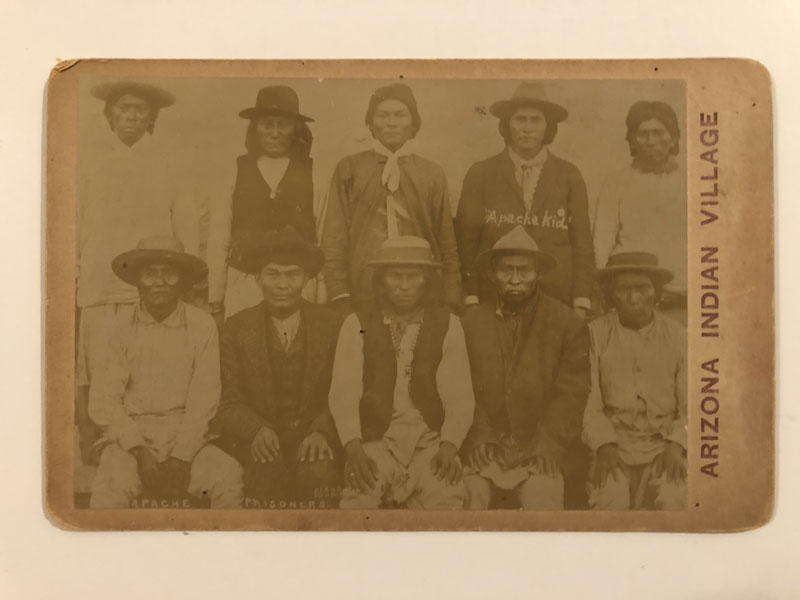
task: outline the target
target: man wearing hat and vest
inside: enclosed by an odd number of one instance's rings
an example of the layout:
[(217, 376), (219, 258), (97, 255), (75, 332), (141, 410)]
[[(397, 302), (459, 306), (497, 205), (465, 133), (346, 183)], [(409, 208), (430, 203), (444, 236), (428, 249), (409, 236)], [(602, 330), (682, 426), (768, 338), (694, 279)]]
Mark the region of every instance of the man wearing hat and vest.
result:
[(458, 257), (445, 175), (438, 165), (414, 153), (412, 141), (420, 129), (421, 121), (413, 93), (406, 84), (398, 83), (376, 89), (370, 100), (365, 121), (374, 138), (374, 148), (345, 158), (337, 166), (331, 183), (321, 244), (326, 257), (324, 278), (330, 300), (343, 315), (354, 309), (362, 311), (370, 309), (374, 302), (372, 279), (373, 270), (368, 265), (386, 239), (398, 236), (417, 236), (427, 240), (437, 261), (442, 262), (443, 300), (454, 308), (460, 306), (461, 299)]
[(130, 318), (139, 300), (139, 293), (135, 286), (115, 276), (110, 266), (114, 257), (134, 246), (143, 238), (154, 236), (177, 237), (189, 254), (197, 254), (199, 246), (199, 213), (192, 195), (175, 187), (176, 174), (152, 140), (159, 111), (172, 105), (176, 99), (171, 93), (157, 86), (134, 81), (118, 81), (96, 85), (91, 91), (94, 97), (104, 102), (109, 134), (107, 142), (92, 148), (88, 157), (82, 154), (82, 172), (79, 178), (77, 206), (77, 304), (79, 312), (76, 383), (78, 387), (77, 415), (79, 424), (87, 433), (83, 441), (93, 442), (89, 423), (84, 414), (86, 400), (98, 357), (104, 354), (117, 317)]
[(523, 226), (540, 248), (556, 257), (558, 265), (536, 282), (543, 291), (566, 304), (583, 318), (591, 306), (592, 278), (594, 263), (586, 188), (579, 170), (572, 164), (554, 155), (549, 149), (560, 124), (569, 115), (564, 107), (548, 100), (541, 83), (521, 83), (511, 99), (496, 102), (490, 106), (491, 113), (499, 119), (499, 130), (507, 147), (497, 155), (474, 164), (464, 179), (456, 220), (456, 229), (466, 306), (489, 299), (495, 291), (491, 282), (482, 277), (475, 264), (477, 255), (491, 248), (499, 238), (517, 226)]
[(438, 302), (438, 272), (442, 265), (435, 259), (427, 240), (412, 236), (399, 236), (385, 241), (369, 265), (374, 271), (376, 306), (369, 312), (350, 314), (342, 325), (337, 346), (329, 403), (346, 456), (345, 481), (341, 507), (369, 509), (395, 505), (420, 509), (458, 509), (464, 506), (464, 489), (458, 451), (472, 422), (474, 401), (464, 336), (459, 320)]
[(255, 105), (240, 111), (239, 116), (250, 121), (244, 141), (247, 153), (237, 158), (234, 184), (220, 196), (213, 212), (209, 234), (209, 302), (219, 323), (243, 309), (259, 304), (263, 299), (261, 288), (253, 275), (244, 272), (242, 266), (250, 247), (268, 232), (291, 226), (309, 243), (317, 244), (314, 208), (314, 184), (312, 176), (312, 160), (309, 155), (313, 137), (308, 125), (314, 120), (301, 113), (299, 98), (290, 86), (274, 85), (259, 89)]
[(578, 441), (589, 388), (589, 339), (586, 323), (571, 310), (538, 288), (538, 279), (556, 266), (556, 258), (540, 249), (521, 224), (499, 239), (492, 248), (478, 257), (477, 267), (485, 270), (496, 289), (496, 300), (489, 300), (466, 312), (464, 322), (476, 399), (475, 420), (462, 452), (466, 460), (465, 479), (471, 509), (488, 509), (493, 496), (507, 489), (516, 495), (523, 509), (538, 510), (561, 510), (564, 506), (564, 458), (569, 448)]
[(590, 322), (592, 372), (592, 386), (583, 421), (583, 440), (595, 455), (588, 482), (590, 508), (611, 510), (640, 509), (684, 510), (687, 502), (687, 340), (685, 328), (673, 319), (664, 316), (655, 308), (664, 287), (674, 276), (670, 270), (660, 267), (656, 256), (650, 253), (630, 251), (611, 254), (606, 267), (595, 274), (613, 311)]
[(214, 321), (207, 313), (181, 301), (181, 293), (206, 275), (206, 267), (201, 259), (186, 253), (178, 240), (167, 237), (152, 237), (141, 240), (135, 249), (120, 254), (112, 263), (113, 272), (128, 284), (138, 288), (140, 297), (131, 314), (119, 319), (111, 342), (105, 347), (91, 386), (89, 401), (89, 416), (102, 429), (104, 445), (89, 504), (93, 508), (127, 508), (143, 492), (171, 491), (209, 499), (213, 508), (240, 508), (242, 496), (241, 467), (217, 447), (207, 445), (208, 424), (218, 408), (220, 389), (218, 338)]
[(238, 459), (245, 468), (245, 506), (259, 508), (292, 506), (310, 508), (336, 507), (341, 486), (341, 471), (336, 434), (327, 403), (334, 352), (341, 319), (333, 310), (303, 300), (302, 291), (308, 280), (319, 272), (324, 261), (321, 250), (301, 237), (292, 227), (270, 233), (246, 255), (241, 265), (245, 273), (253, 274), (261, 287), (263, 299), (261, 303), (238, 313), (225, 322), (221, 341), (222, 400), (211, 430), (222, 435), (219, 444)]

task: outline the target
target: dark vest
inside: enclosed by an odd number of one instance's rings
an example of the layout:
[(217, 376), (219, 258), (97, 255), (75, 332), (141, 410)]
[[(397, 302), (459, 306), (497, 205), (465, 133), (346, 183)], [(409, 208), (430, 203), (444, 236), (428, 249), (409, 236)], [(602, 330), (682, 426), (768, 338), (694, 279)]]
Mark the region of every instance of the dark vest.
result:
[(307, 242), (316, 244), (315, 220), (313, 213), (313, 199), (312, 162), (310, 158), (292, 158), (273, 198), (269, 197), (273, 192), (257, 168), (257, 157), (247, 154), (237, 158), (237, 177), (232, 200), (231, 245), (229, 264), (241, 271), (244, 267), (242, 260), (250, 248), (261, 240), (265, 233), (292, 225)]
[[(375, 310), (368, 316), (360, 317), (364, 338), (363, 395), (360, 404), (360, 414), (363, 440), (368, 441), (382, 438), (390, 424), (393, 410), (396, 376), (396, 358), (389, 328), (383, 321), (384, 317), (380, 310)], [(450, 313), (447, 308), (426, 308), (413, 355), (409, 387), (410, 398), (423, 417), (428, 427), (435, 432), (440, 430), (444, 420), (444, 410), (436, 385), (436, 374), (442, 358), (442, 345), (449, 326)]]
[(306, 327), (302, 318), (296, 335), (288, 350), (285, 350), (269, 316), (266, 316), (267, 346), (273, 373), (280, 374), (274, 381), (274, 390), (276, 394), (278, 419), (278, 425), (280, 429), (295, 429), (299, 424), (301, 416), (302, 394), (304, 380), (306, 356)]

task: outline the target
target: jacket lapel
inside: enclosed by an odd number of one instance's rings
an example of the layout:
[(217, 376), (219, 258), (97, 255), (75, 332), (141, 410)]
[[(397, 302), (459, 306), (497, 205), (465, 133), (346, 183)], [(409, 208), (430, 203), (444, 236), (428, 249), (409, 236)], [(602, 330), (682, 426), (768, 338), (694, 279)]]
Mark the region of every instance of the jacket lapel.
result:
[(524, 206), (523, 191), (516, 178), (514, 165), (509, 156), (507, 150), (505, 150), (498, 155), (497, 156), (497, 165), (501, 175), (507, 186), (515, 193), (523, 212), (525, 211)]
[(273, 378), (268, 346), (266, 323), (267, 318), (265, 305), (261, 302), (259, 310), (253, 312), (253, 321), (246, 331), (247, 343), (243, 346), (250, 349), (250, 364), (256, 380), (258, 393), (262, 396), (262, 400), (270, 417), (274, 416), (275, 411)]

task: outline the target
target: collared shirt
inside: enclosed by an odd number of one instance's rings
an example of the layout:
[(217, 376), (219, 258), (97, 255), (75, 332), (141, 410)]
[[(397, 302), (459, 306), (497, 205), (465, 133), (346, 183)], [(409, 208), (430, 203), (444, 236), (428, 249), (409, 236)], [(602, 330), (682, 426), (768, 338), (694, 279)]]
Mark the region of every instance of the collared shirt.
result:
[(687, 290), (687, 231), (686, 184), (685, 173), (680, 169), (664, 172), (643, 172), (631, 166), (609, 176), (598, 197), (593, 222), (593, 234), (596, 265), (599, 269), (605, 266), (611, 252), (648, 251), (658, 256), (660, 266), (666, 267), (674, 273), (675, 278), (668, 286), (679, 293)]
[(78, 194), (77, 302), (80, 307), (116, 303), (134, 303), (138, 301), (138, 290), (116, 277), (111, 268), (112, 260), (121, 253), (136, 247), (141, 239), (153, 236), (167, 236), (180, 238), (186, 252), (197, 254), (199, 250), (199, 210), (192, 191), (175, 183), (180, 179), (148, 133), (130, 148), (113, 135), (94, 155), (100, 157), (80, 174)]
[(295, 313), (283, 319), (278, 318), (270, 315), (270, 320), (285, 350), (290, 348), (296, 336), (300, 325), (301, 317), (301, 313), (298, 309)]
[(106, 437), (126, 450), (139, 446), (145, 446), (155, 451), (160, 461), (171, 455), (189, 462), (205, 443), (209, 420), (213, 417), (218, 407), (221, 390), (218, 340), (216, 325), (208, 314), (180, 301), (174, 312), (158, 323), (140, 303), (129, 318), (120, 320), (101, 368), (97, 370), (90, 389), (89, 412), (93, 421), (105, 429)]
[(525, 159), (517, 154), (509, 145), (507, 148), (509, 156), (515, 168), (515, 177), (523, 192), (523, 200), (527, 211), (530, 211), (534, 195), (543, 166), (548, 156), (548, 150), (545, 144), (533, 158), (529, 159)]
[[(440, 434), (441, 440), (460, 447), (472, 423), (474, 408), (474, 397), (469, 372), (469, 364), (464, 334), (459, 319), (451, 314), (448, 330), (443, 341), (442, 358), (436, 374), (437, 389), (444, 408), (444, 421)], [(363, 339), (360, 322), (356, 314), (351, 314), (342, 325), (336, 351), (329, 397), (329, 404), (342, 444), (362, 437), (359, 407), (363, 392)], [(408, 389), (413, 351), (420, 328), (420, 322), (409, 322), (401, 329), (395, 328), (397, 371), (392, 419), (384, 437), (397, 460), (406, 466), (421, 438), (429, 431), (420, 413), (413, 404)]]
[(275, 198), (276, 191), (288, 168), (290, 160), (289, 157), (272, 158), (262, 154), (257, 160), (257, 166), (259, 171), (266, 182), (269, 186), (271, 191), (271, 199)]
[(584, 417), (583, 440), (594, 451), (606, 443), (617, 443), (623, 460), (629, 464), (640, 464), (651, 461), (661, 450), (665, 438), (687, 448), (687, 341), (685, 328), (672, 319), (656, 312), (653, 321), (642, 329), (634, 330), (621, 325), (616, 312), (611, 312), (589, 323), (591, 342), (592, 385)]

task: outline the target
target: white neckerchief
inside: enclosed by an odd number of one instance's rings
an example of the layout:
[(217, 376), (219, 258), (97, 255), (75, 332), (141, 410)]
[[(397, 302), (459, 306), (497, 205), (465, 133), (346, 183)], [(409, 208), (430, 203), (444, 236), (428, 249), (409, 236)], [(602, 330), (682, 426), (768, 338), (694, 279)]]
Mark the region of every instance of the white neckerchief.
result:
[(274, 199), (276, 195), (278, 187), (288, 168), (290, 160), (289, 157), (272, 158), (262, 154), (257, 160), (257, 166), (262, 176), (270, 188), (270, 198)]
[(382, 172), (381, 179), (382, 185), (388, 189), (387, 202), (387, 234), (389, 238), (397, 237), (399, 233), (397, 221), (397, 216), (398, 208), (393, 194), (399, 189), (400, 173), (399, 158), (408, 156), (413, 153), (413, 145), (410, 139), (403, 146), (393, 153), (376, 139), (374, 139), (373, 150), (380, 155), (388, 158)]
[(525, 159), (514, 152), (510, 146), (508, 148), (508, 153), (515, 167), (515, 176), (523, 191), (523, 199), (527, 211), (530, 211), (534, 195), (543, 166), (548, 156), (548, 150), (546, 145), (531, 159)]

